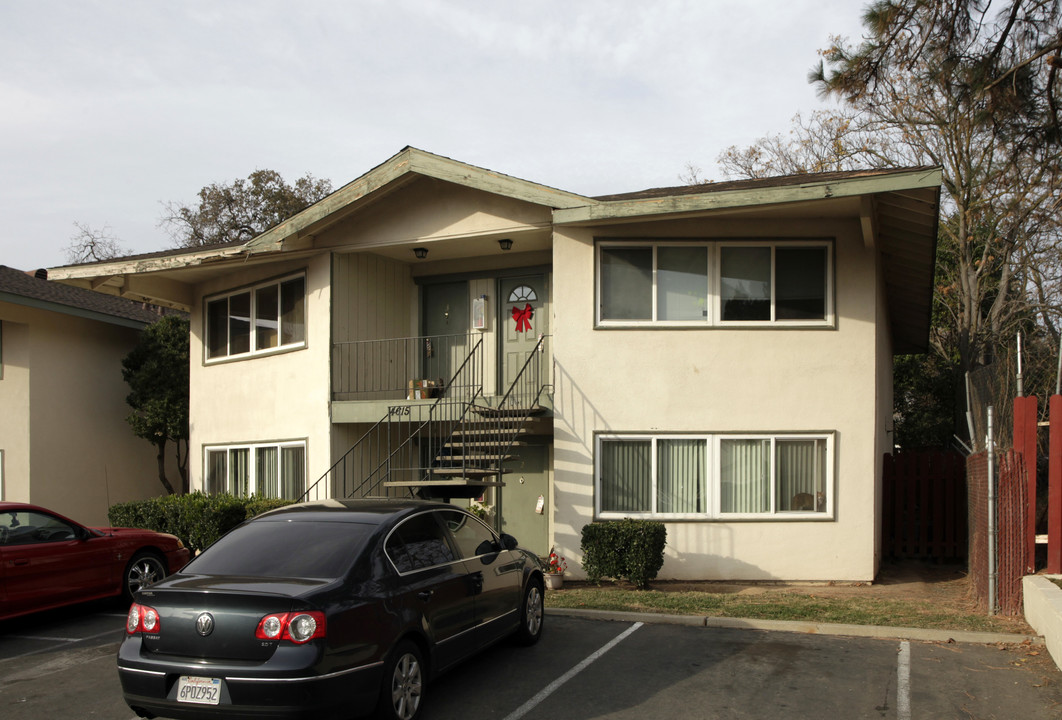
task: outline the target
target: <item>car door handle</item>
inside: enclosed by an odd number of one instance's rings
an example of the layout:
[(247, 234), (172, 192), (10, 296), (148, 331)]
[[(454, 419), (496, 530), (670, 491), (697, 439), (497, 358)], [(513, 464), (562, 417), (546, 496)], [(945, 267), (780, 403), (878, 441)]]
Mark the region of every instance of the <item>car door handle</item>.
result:
[(31, 561), (28, 559), (16, 559), (12, 562), (14, 566), (21, 566), (28, 565)]
[(425, 602), (430, 601), (434, 595), (434, 590), (425, 590), (417, 593), (417, 597), (421, 600)]

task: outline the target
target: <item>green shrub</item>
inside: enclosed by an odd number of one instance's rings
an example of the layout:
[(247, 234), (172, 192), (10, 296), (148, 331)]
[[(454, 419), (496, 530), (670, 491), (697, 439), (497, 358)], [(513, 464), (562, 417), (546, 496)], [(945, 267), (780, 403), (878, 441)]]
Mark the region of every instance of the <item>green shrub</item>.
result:
[(224, 534), (248, 518), (274, 508), (288, 504), (292, 501), (257, 497), (239, 498), (227, 494), (209, 495), (197, 491), (189, 494), (163, 496), (146, 500), (117, 504), (110, 507), (108, 511), (109, 522), (114, 526), (142, 528), (177, 535), (194, 554), (203, 550)]
[(627, 579), (640, 589), (647, 588), (650, 580), (654, 579), (662, 566), (667, 533), (663, 522), (629, 519), (618, 521), (587, 524), (582, 530), (581, 548), (583, 555), (583, 568), (589, 580), (596, 583), (603, 577)]

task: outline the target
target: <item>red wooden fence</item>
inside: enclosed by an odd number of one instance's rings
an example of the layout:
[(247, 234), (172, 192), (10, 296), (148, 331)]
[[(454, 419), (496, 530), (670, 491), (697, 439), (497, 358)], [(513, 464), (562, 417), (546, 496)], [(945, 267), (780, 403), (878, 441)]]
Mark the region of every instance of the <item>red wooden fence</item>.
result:
[(884, 456), (883, 493), (883, 554), (884, 558), (940, 561), (961, 561), (967, 558), (968, 533), (965, 459), (957, 453), (946, 451), (904, 452)]

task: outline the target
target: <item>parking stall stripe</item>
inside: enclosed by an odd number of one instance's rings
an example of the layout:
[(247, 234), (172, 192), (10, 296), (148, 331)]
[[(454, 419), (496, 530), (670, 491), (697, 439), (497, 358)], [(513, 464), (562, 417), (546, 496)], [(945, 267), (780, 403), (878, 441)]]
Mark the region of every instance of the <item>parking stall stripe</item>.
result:
[(911, 654), (909, 641), (903, 641), (900, 645), (898, 656), (897, 673), (897, 720), (910, 720), (911, 716), (910, 693), (910, 666)]
[(625, 639), (642, 626), (643, 622), (636, 622), (629, 628), (575, 666), (566, 673), (555, 680), (516, 710), (505, 718), (505, 720), (518, 720), (523, 717), (556, 691), (560, 687), (573, 678), (606, 653)]
[[(54, 642), (59, 642), (65, 645), (94, 640), (111, 635), (117, 635), (123, 631), (119, 628), (80, 638), (54, 638), (23, 636), (9, 636), (15, 638)], [(2, 659), (11, 660), (38, 654), (56, 649), (53, 647), (46, 647), (8, 657)]]

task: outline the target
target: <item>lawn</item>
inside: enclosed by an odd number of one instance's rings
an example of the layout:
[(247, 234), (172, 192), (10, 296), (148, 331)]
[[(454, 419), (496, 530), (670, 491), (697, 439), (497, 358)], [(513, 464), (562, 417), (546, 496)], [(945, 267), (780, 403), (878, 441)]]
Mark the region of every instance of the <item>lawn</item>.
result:
[(606, 584), (600, 587), (584, 584), (575, 584), (546, 594), (546, 607), (552, 607), (756, 619), (801, 621), (983, 632), (1032, 633), (1021, 618), (992, 617), (978, 612), (967, 603), (923, 598), (882, 598), (870, 592), (861, 593), (859, 588), (839, 594), (832, 588), (817, 595), (814, 588), (795, 592), (778, 587), (752, 594), (736, 592), (669, 591), (655, 589), (640, 591)]

